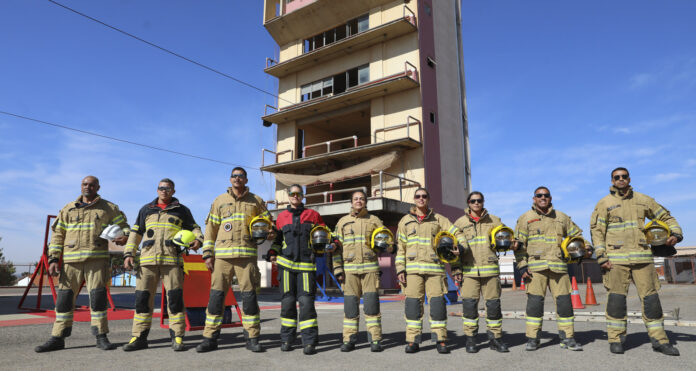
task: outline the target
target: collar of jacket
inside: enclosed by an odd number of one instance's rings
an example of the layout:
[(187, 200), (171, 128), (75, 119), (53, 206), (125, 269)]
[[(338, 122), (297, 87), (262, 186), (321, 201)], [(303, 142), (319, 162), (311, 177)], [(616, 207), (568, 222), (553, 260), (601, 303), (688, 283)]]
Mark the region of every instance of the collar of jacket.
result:
[[(177, 198), (173, 197), (170, 203), (163, 209), (165, 210), (169, 210), (177, 207), (181, 205), (180, 204)], [(155, 198), (149, 205), (150, 208), (159, 208), (158, 203), (158, 198)]]
[(351, 206), (351, 216), (358, 218), (365, 217), (368, 213), (366, 207), (363, 207), (360, 211), (356, 213), (354, 209)]
[(547, 216), (553, 217), (555, 215), (555, 211), (551, 203), (549, 206), (547, 213), (544, 213), (540, 210), (539, 210), (533, 203), (532, 208), (537, 214)]
[(620, 194), (619, 189), (614, 186), (611, 186), (609, 190), (611, 195), (612, 195), (621, 199), (626, 199), (631, 198), (633, 194), (633, 190), (631, 186), (629, 185), (626, 192), (623, 196), (621, 195)]
[[(409, 211), (410, 214), (418, 221), (417, 209), (414, 205)], [(428, 214), (423, 218), (423, 222), (424, 221), (430, 218), (434, 213), (433, 209), (428, 208)]]
[(227, 192), (236, 200), (238, 200), (242, 198), (248, 194), (249, 192), (249, 187), (245, 187), (244, 192), (238, 197), (235, 195), (233, 187), (228, 187), (228, 188)]
[[(89, 207), (94, 205), (101, 200), (100, 194), (99, 196), (98, 193), (94, 200), (90, 203), (84, 205), (83, 207)], [(75, 207), (81, 207), (79, 206), (83, 203), (82, 200), (82, 195), (80, 195), (75, 201)]]
[[(472, 212), (470, 208), (466, 208), (465, 211), (466, 216), (468, 217), (471, 222), (475, 222), (471, 215)], [(483, 208), (481, 215), (479, 218), (479, 222), (488, 216), (488, 214), (487, 209)]]
[(305, 209), (304, 205), (302, 202), (298, 207), (294, 208), (290, 205), (287, 206), (287, 210), (295, 216), (300, 215)]

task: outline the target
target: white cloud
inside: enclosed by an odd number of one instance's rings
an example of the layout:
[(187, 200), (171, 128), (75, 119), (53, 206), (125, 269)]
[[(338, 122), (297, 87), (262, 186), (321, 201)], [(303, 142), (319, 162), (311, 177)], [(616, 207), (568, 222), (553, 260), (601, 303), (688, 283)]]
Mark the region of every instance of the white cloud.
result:
[(640, 73), (630, 77), (629, 82), (631, 88), (634, 89), (640, 88), (654, 83), (657, 79), (654, 74), (646, 73)]
[(682, 178), (689, 177), (689, 175), (687, 174), (681, 173), (672, 172), (668, 173), (662, 173), (655, 175), (654, 180), (656, 182), (667, 182), (676, 180)]

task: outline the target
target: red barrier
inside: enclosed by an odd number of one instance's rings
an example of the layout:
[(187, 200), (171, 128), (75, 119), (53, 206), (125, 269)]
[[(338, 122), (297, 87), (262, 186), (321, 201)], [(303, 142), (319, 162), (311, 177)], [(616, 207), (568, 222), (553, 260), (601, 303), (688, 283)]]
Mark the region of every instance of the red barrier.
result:
[[(209, 299), (211, 283), (211, 274), (206, 267), (201, 255), (184, 255), (184, 282), (183, 287), (184, 303), (186, 310), (185, 315), (186, 327), (186, 331), (202, 330), (204, 328), (205, 314)], [(241, 319), (242, 313), (231, 287), (224, 302), (225, 308), (230, 307), (230, 316), (226, 322), (224, 317), (222, 327), (242, 327)], [(166, 302), (166, 290), (162, 284), (160, 326), (163, 328), (169, 328), (163, 319), (168, 318), (168, 314)], [(231, 321), (231, 310), (233, 306), (236, 310), (238, 321)]]

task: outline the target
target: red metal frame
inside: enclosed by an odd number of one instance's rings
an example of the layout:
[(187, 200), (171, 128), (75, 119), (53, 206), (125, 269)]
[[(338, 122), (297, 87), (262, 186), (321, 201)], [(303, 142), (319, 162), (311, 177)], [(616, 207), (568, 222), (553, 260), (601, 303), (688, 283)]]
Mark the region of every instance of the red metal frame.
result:
[[(53, 310), (41, 309), (41, 305), (43, 285), (44, 276), (48, 276), (48, 269), (49, 265), (48, 260), (48, 241), (51, 220), (57, 217), (54, 215), (47, 215), (44, 240), (41, 258), (35, 270), (30, 279), (29, 283), (22, 296), (18, 305), (18, 309), (20, 309), (41, 312), (51, 311)], [(33, 284), (38, 273), (39, 276), (38, 294), (35, 308), (24, 307), (22, 306)], [(110, 307), (108, 310), (112, 311), (116, 310), (110, 291), (110, 283), (107, 287), (107, 296)], [(57, 294), (55, 289), (55, 285), (52, 278), (48, 279), (52, 294), (53, 299), (55, 304), (57, 298)], [(85, 281), (83, 281), (76, 295), (77, 296), (85, 285)], [(89, 309), (89, 306), (77, 306), (74, 308)]]

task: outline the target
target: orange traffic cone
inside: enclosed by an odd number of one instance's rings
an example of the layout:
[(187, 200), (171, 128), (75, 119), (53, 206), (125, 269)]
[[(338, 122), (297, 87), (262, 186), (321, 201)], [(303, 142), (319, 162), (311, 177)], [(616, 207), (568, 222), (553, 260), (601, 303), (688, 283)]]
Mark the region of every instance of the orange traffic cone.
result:
[(598, 305), (593, 288), (591, 280), (592, 279), (588, 277), (587, 282), (586, 294), (585, 305)]
[(581, 300), (578, 289), (576, 278), (573, 275), (572, 280), (572, 289), (571, 298), (573, 309), (584, 309), (584, 306)]
[(521, 280), (520, 288), (518, 288), (522, 291), (526, 291), (525, 281), (526, 280), (522, 279)]

